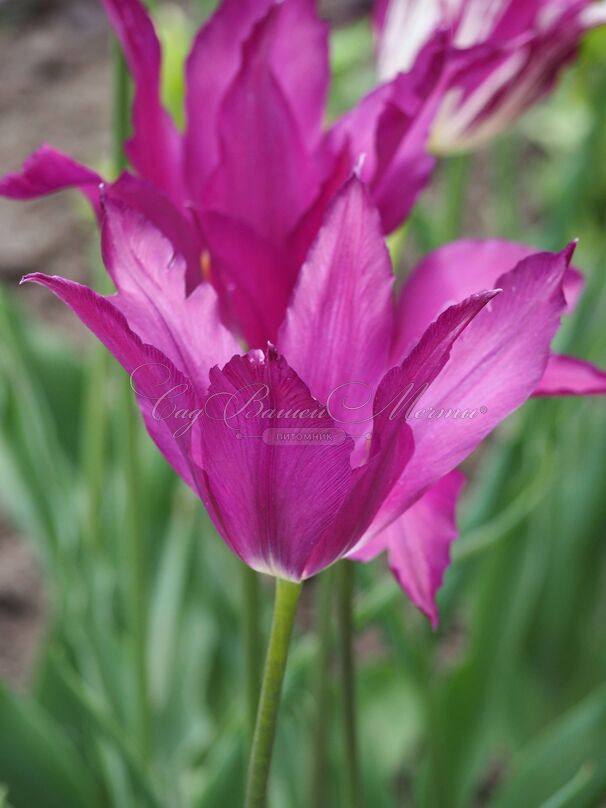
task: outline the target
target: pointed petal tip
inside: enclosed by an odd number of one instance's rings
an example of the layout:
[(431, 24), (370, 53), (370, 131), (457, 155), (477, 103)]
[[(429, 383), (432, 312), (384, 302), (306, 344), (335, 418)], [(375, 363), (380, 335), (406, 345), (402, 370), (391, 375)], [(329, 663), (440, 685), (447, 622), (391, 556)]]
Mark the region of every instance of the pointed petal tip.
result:
[[(414, 598), (412, 601), (416, 607), (429, 621), (433, 632), (437, 631), (439, 627), (440, 617), (438, 609), (435, 600), (423, 603)], [(397, 583), (404, 592), (408, 592), (406, 585), (402, 576), (402, 573), (397, 563), (390, 562), (388, 566)]]
[(477, 297), (481, 297), (481, 301), (482, 307), (489, 306), (491, 302), (503, 292), (503, 288), (497, 288), (488, 290), (480, 296)]
[(579, 243), (579, 238), (577, 237), (570, 242), (564, 249), (562, 253), (568, 265), (571, 262), (577, 247)]
[(40, 278), (43, 277), (42, 273), (35, 272), (31, 273), (27, 273), (26, 275), (22, 276), (19, 282), (19, 285), (22, 285), (26, 283), (32, 282), (36, 283), (40, 282)]

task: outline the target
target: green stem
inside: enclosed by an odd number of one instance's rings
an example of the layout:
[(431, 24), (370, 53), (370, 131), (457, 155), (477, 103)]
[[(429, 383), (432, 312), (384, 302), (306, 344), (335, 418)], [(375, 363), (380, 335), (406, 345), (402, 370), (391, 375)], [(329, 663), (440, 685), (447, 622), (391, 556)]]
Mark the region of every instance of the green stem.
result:
[[(138, 422), (133, 400), (130, 378), (124, 385), (122, 446), (124, 453), (125, 489), (126, 493), (125, 508), (126, 533), (129, 549), (129, 567), (128, 596), (131, 627), (137, 715), (137, 732), (141, 754), (145, 758), (149, 757), (151, 719), (149, 707), (149, 695), (147, 669), (147, 617), (148, 609), (145, 570), (145, 553), (141, 520), (140, 473), (138, 458)], [(127, 66), (119, 45), (116, 41), (114, 48), (113, 160), (115, 175), (120, 174), (126, 167), (128, 162), (124, 149), (124, 143), (129, 134), (130, 120), (130, 79)]]
[(247, 780), (245, 808), (265, 808), (267, 800), (267, 787), (283, 681), (294, 620), (298, 601), (302, 585), (276, 578), (276, 590), (274, 612), (270, 638), (266, 659)]
[(325, 808), (328, 804), (328, 797), (326, 787), (326, 776), (328, 753), (328, 734), (330, 706), (330, 657), (332, 634), (331, 627), (331, 611), (335, 581), (333, 568), (322, 573), (318, 580), (316, 598), (317, 607), (316, 630), (318, 638), (318, 652), (315, 688), (316, 692), (316, 718), (313, 769), (313, 805), (317, 808)]
[(124, 144), (129, 134), (130, 128), (130, 79), (126, 62), (118, 41), (114, 39), (113, 46), (114, 75), (113, 94), (113, 119), (112, 158), (114, 173), (118, 176), (126, 167), (128, 162), (124, 149)]
[(339, 566), (338, 609), (341, 679), (343, 703), (343, 724), (346, 766), (346, 791), (348, 808), (357, 808), (362, 804), (360, 788), (360, 777), (356, 715), (355, 678), (353, 612), (354, 566), (352, 562), (342, 561)]
[(258, 573), (243, 563), (242, 568), (242, 596), (243, 630), (247, 708), (248, 738), (250, 746), (253, 739), (256, 719), (261, 677), (261, 659), (260, 654), (261, 638), (259, 612), (260, 606), (260, 585)]

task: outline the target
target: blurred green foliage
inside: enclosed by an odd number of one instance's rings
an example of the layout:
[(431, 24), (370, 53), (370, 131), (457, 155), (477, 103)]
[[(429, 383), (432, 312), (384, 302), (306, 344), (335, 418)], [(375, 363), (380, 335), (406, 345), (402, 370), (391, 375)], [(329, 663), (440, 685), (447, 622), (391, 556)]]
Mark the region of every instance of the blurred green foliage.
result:
[[(26, 698), (0, 690), (0, 807), (41, 808), (161, 806), (165, 808), (230, 808), (242, 802), (246, 731), (240, 628), (239, 562), (225, 549), (196, 500), (175, 477), (141, 430), (141, 478), (148, 675), (153, 723), (149, 756), (136, 745), (136, 705), (129, 624), (126, 500), (120, 443), (124, 418), (122, 373), (90, 342), (90, 356), (83, 358), (26, 310), (27, 294), (4, 288), (0, 297), (0, 503), (17, 530), (35, 544), (49, 587), (50, 618), (31, 691)], [(606, 802), (606, 496), (606, 408), (601, 400), (534, 400), (500, 429), (468, 465), (470, 479), (461, 514), (461, 535), (441, 597), (442, 623), (437, 634), (403, 597), (381, 560), (357, 569), (358, 686), (365, 804), (380, 808), (408, 805), (432, 808), (489, 805), (495, 808), (594, 808)], [(582, 238), (575, 262), (588, 274), (584, 301), (566, 323), (557, 347), (604, 364), (606, 359), (606, 32), (595, 34), (557, 92), (485, 153), (444, 162), (398, 243), (398, 272), (405, 273), (416, 255), (460, 234), (516, 238), (547, 248), (563, 247), (572, 236)], [(313, 596), (318, 584), (311, 582), (290, 661), (273, 770), (273, 806), (308, 807), (316, 722), (314, 683), (318, 639), (313, 630)], [(365, 23), (335, 33), (333, 113), (351, 104), (369, 85), (371, 40)], [(165, 88), (174, 110), (182, 105), (180, 70), (189, 35), (179, 11), (163, 16), (170, 51)], [(331, 721), (326, 759), (329, 806), (342, 806), (342, 742), (337, 721)], [(103, 474), (91, 492), (95, 471), (85, 464), (100, 434)], [(339, 682), (332, 675), (329, 714), (338, 717)]]

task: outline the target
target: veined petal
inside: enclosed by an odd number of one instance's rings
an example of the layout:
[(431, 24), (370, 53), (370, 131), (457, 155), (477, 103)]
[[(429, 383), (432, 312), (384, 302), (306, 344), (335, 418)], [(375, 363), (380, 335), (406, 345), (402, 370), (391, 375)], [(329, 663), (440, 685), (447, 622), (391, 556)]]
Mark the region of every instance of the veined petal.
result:
[(24, 277), (23, 282), (34, 282), (46, 287), (72, 309), (79, 318), (116, 358), (131, 377), (131, 382), (150, 436), (175, 470), (195, 491), (199, 492), (196, 469), (191, 459), (191, 430), (187, 429), (188, 421), (184, 413), (194, 413), (198, 410), (197, 399), (190, 380), (186, 379), (164, 354), (155, 347), (145, 344), (131, 329), (126, 319), (114, 304), (113, 299), (100, 296), (89, 288), (63, 278), (35, 273)]
[(500, 422), (532, 395), (545, 371), (549, 355), (549, 348), (565, 306), (561, 283), (572, 255), (572, 247), (560, 254), (542, 253), (525, 259), (496, 282), (503, 291), (475, 319), (455, 343), (448, 363), (423, 396), (415, 399), (413, 411), (409, 412), (409, 422), (415, 437), (415, 453), (405, 472), (396, 485), (373, 526), (372, 534), (391, 523), (439, 479), (458, 466)]
[(444, 12), (444, 4), (439, 0), (426, 0), (422, 3), (418, 3), (413, 0), (375, 0), (375, 23), (381, 33), (378, 51), (378, 68), (380, 77), (384, 80), (393, 78), (400, 72), (410, 70), (418, 54), (437, 29), (449, 22)]
[(138, 211), (148, 220), (150, 225), (154, 227), (170, 241), (176, 251), (186, 262), (186, 290), (188, 294), (203, 281), (202, 258), (205, 247), (198, 223), (187, 216), (183, 209), (173, 204), (167, 195), (156, 189), (150, 182), (138, 178), (125, 171), (117, 181), (104, 188), (104, 195), (106, 199), (122, 201), (125, 205)]
[[(522, 260), (536, 253), (536, 248), (519, 243), (501, 240), (480, 241), (463, 240), (448, 244), (430, 253), (416, 266), (402, 288), (397, 305), (395, 338), (392, 350), (392, 360), (399, 361), (418, 340), (428, 326), (447, 306), (479, 290), (498, 286), (498, 277), (512, 269)], [(576, 303), (583, 287), (583, 275), (571, 266), (565, 272), (563, 289), (569, 311)]]
[[(219, 159), (219, 146), (217, 126), (220, 107), (229, 87), (241, 68), (243, 47), (255, 24), (278, 4), (274, 0), (225, 0), (197, 36), (187, 63), (187, 93), (186, 100), (188, 124), (185, 138), (188, 173), (195, 201), (203, 201), (204, 186)], [(287, 0), (276, 11), (277, 21), (268, 53), (268, 60), (296, 119), (304, 141), (311, 148), (319, 138), (328, 82), (327, 45), (327, 27), (317, 16), (313, 0)]]
[(84, 194), (97, 213), (99, 208), (99, 186), (103, 181), (100, 175), (48, 145), (43, 145), (26, 160), (21, 171), (5, 175), (0, 180), (0, 196), (21, 200), (27, 200), (50, 194), (69, 188), (76, 188)]
[(536, 396), (592, 395), (606, 395), (606, 371), (601, 369), (586, 361), (570, 356), (551, 354), (546, 369), (534, 394)]
[(133, 108), (133, 123), (134, 135), (127, 145), (129, 158), (139, 173), (169, 195), (175, 203), (184, 202), (182, 155), (182, 137), (161, 102), (160, 78), (161, 68), (161, 47), (151, 19), (141, 0), (102, 0), (106, 12), (122, 46), (135, 84), (135, 94)]
[(224, 290), (222, 296), (227, 302), (229, 323), (243, 335), (249, 345), (253, 347), (264, 347), (268, 341), (274, 342), (284, 316), (294, 281), (294, 274), (289, 257), (246, 225), (226, 215), (207, 211), (203, 216), (203, 225), (211, 256), (211, 277)]
[(296, 118), (301, 136), (307, 148), (311, 150), (317, 145), (321, 135), (330, 77), (328, 42), (329, 25), (318, 16), (316, 0), (287, 0), (281, 4), (276, 16), (278, 23), (274, 37), (272, 56), (274, 71)]
[[(343, 434), (339, 437), (333, 421), (282, 357), (271, 348), (268, 352), (254, 351), (243, 357), (235, 357), (221, 370), (214, 368), (211, 372), (211, 386), (205, 404), (202, 427), (202, 452), (208, 495), (217, 528), (230, 547), (248, 564), (257, 570), (298, 581), (304, 576), (305, 562), (319, 538), (333, 521), (350, 488), (353, 474), (349, 461), (353, 443)], [(335, 441), (310, 440), (311, 434), (334, 434)], [(310, 435), (308, 442), (303, 439), (306, 433)]]
[(353, 158), (357, 162), (362, 159), (361, 176), (369, 185), (382, 218), (384, 232), (389, 232), (402, 223), (433, 171), (435, 161), (428, 152), (429, 131), (441, 97), (447, 47), (446, 36), (440, 32), (423, 49), (409, 73), (399, 75), (392, 81), (377, 88), (337, 122), (331, 131), (330, 138), (334, 149), (349, 141)]
[[(335, 199), (317, 238), (299, 275), (299, 280), (278, 339), (278, 347), (288, 358), (291, 365), (305, 380), (316, 397), (329, 403), (332, 416), (339, 424), (353, 433), (371, 429), (372, 403), (377, 382), (387, 368), (388, 351), (393, 327), (393, 276), (389, 255), (382, 236), (379, 216), (361, 181), (353, 177)], [(355, 406), (355, 412), (344, 412), (338, 402), (344, 402), (345, 410)]]
[(277, 6), (255, 27), (243, 50), (242, 66), (222, 105), (219, 118), (220, 163), (210, 179), (205, 194), (204, 207), (231, 217), (250, 227), (257, 235), (276, 245), (284, 245), (288, 235), (313, 199), (319, 186), (319, 176), (308, 153), (298, 124), (271, 63), (271, 55), (276, 28), (279, 23), (281, 6)]
[(184, 143), (188, 182), (193, 198), (199, 205), (202, 201), (205, 184), (219, 160), (218, 119), (219, 109), (229, 87), (241, 68), (242, 48), (253, 27), (267, 12), (275, 0), (225, 0), (197, 34), (186, 64), (186, 100), (187, 124)]
[(351, 176), (353, 163), (351, 157), (349, 143), (345, 142), (340, 151), (334, 155), (330, 169), (312, 203), (300, 220), (289, 238), (288, 253), (292, 255), (293, 265), (298, 270), (302, 265), (325, 219), (327, 209), (337, 193)]
[(386, 528), (377, 534), (372, 540), (350, 556), (353, 560), (368, 561), (386, 550), (390, 568), (400, 585), (414, 604), (430, 619), (433, 629), (437, 628), (438, 618), (436, 595), (442, 584), (444, 574), (450, 564), (450, 547), (458, 536), (456, 521), (456, 504), (466, 478), (459, 472), (453, 471), (437, 482), (411, 507)]
[(102, 244), (104, 260), (119, 292), (114, 303), (126, 317), (131, 327), (144, 342), (154, 345), (166, 355), (171, 361), (194, 385), (199, 395), (203, 395), (208, 385), (208, 371), (218, 361), (225, 362), (240, 350), (233, 336), (220, 324), (216, 295), (210, 284), (202, 284), (186, 297), (186, 262), (177, 245), (173, 243), (139, 211), (114, 196), (110, 189), (104, 203), (105, 209), (102, 233)]
[(432, 326), (409, 357), (399, 366), (391, 369), (381, 381), (373, 402), (373, 429), (368, 461), (355, 469), (354, 485), (330, 529), (330, 535), (322, 536), (306, 566), (307, 574), (313, 574), (328, 564), (337, 541), (342, 554), (357, 550), (371, 540), (374, 533), (367, 532), (382, 516), (385, 501), (390, 502), (391, 493), (407, 473), (408, 466), (415, 458), (414, 437), (410, 426), (405, 423), (407, 412), (426, 386), (430, 386), (447, 362), (453, 345), (470, 323), (498, 292), (494, 291), (473, 296), (446, 311)]

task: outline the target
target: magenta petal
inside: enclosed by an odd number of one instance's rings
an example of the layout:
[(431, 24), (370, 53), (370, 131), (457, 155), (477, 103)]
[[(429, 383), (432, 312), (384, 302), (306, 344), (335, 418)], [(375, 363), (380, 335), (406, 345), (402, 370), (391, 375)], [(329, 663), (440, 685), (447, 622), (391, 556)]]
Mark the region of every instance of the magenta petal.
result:
[(182, 137), (161, 102), (160, 78), (161, 64), (161, 47), (149, 14), (140, 0), (102, 0), (105, 10), (122, 45), (135, 85), (135, 94), (133, 108), (133, 121), (134, 135), (127, 145), (130, 160), (140, 174), (166, 193), (177, 203), (184, 201), (183, 172), (181, 159)]
[[(358, 432), (371, 429), (370, 418), (376, 384), (386, 369), (393, 324), (393, 277), (390, 258), (381, 234), (381, 224), (375, 207), (361, 181), (354, 177), (347, 184), (334, 201), (299, 276), (299, 280), (278, 339), (278, 347), (288, 358), (291, 365), (305, 380), (316, 397), (328, 403), (333, 417), (350, 432), (349, 424), (358, 424)], [(352, 413), (337, 413), (334, 404), (346, 398), (366, 405)]]
[[(199, 491), (190, 451), (191, 433), (183, 428), (188, 422), (180, 417), (176, 408), (192, 413), (198, 409), (196, 396), (191, 384), (173, 365), (165, 355), (150, 345), (144, 344), (132, 330), (124, 317), (110, 299), (102, 297), (89, 288), (62, 278), (35, 273), (27, 276), (22, 280), (37, 283), (49, 289), (76, 313), (80, 319), (114, 356), (131, 376), (133, 387), (137, 394), (137, 400), (150, 435), (173, 468), (194, 490)], [(160, 400), (165, 393), (169, 399), (163, 404)]]
[[(399, 431), (414, 409), (418, 400), (435, 381), (449, 360), (453, 347), (470, 324), (493, 299), (499, 292), (491, 291), (472, 296), (445, 311), (426, 332), (415, 348), (400, 366), (391, 369), (383, 378), (378, 388), (374, 403), (374, 420), (372, 440), (368, 466), (376, 462), (397, 437), (408, 439), (410, 451), (414, 447), (412, 457), (404, 456), (400, 465), (402, 472), (397, 482), (391, 481), (382, 499), (382, 503), (372, 523), (365, 526), (365, 535), (357, 545), (351, 544), (348, 549), (355, 548), (356, 554), (370, 542), (379, 530), (383, 529), (412, 505), (420, 490), (406, 499), (407, 491), (402, 495), (402, 481), (410, 478), (409, 468), (417, 459), (417, 447), (413, 443), (414, 436), (409, 425), (405, 424), (405, 432), (411, 434), (401, 436)], [(393, 462), (390, 471), (397, 469), (397, 462)], [(366, 466), (356, 470), (363, 473)]]
[(361, 176), (369, 185), (381, 215), (384, 232), (389, 232), (402, 223), (431, 174), (436, 161), (426, 152), (429, 131), (440, 96), (440, 88), (444, 65), (445, 44), (441, 33), (425, 47), (409, 73), (399, 75), (391, 82), (377, 88), (337, 122), (331, 131), (330, 138), (335, 150), (348, 141), (355, 161), (362, 160)]
[[(277, 4), (272, 0), (226, 0), (197, 35), (187, 65), (187, 94), (186, 99), (188, 126), (185, 138), (188, 173), (195, 201), (202, 202), (205, 183), (219, 161), (219, 145), (217, 137), (217, 122), (221, 103), (241, 67), (243, 46), (255, 24)], [(289, 0), (277, 11), (277, 23), (270, 42), (267, 58), (296, 119), (304, 141), (310, 148), (318, 141), (324, 108), (328, 78), (326, 26), (316, 15), (313, 0)]]
[(214, 368), (211, 372), (211, 386), (206, 401), (202, 427), (202, 452), (211, 512), (220, 533), (231, 548), (248, 564), (258, 570), (289, 579), (300, 580), (304, 575), (305, 565), (312, 549), (330, 524), (350, 489), (353, 474), (349, 461), (353, 443), (343, 435), (333, 443), (307, 441), (286, 443), (271, 439), (268, 429), (288, 435), (307, 430), (336, 432), (334, 423), (282, 357), (271, 351), (254, 351), (243, 357), (235, 357), (221, 370)]
[(211, 263), (211, 273), (213, 280), (222, 290), (222, 302), (226, 301), (228, 322), (242, 334), (250, 347), (264, 347), (268, 341), (274, 342), (285, 313), (294, 280), (294, 274), (288, 257), (244, 224), (222, 214), (207, 212), (203, 217), (204, 232), (212, 258)]
[(366, 561), (387, 550), (390, 569), (411, 600), (431, 621), (433, 628), (437, 628), (438, 618), (436, 595), (442, 584), (444, 574), (450, 564), (450, 547), (458, 536), (456, 521), (456, 503), (466, 478), (459, 472), (453, 471), (435, 484), (417, 502), (390, 525), (375, 536), (373, 540), (351, 556), (354, 560)]
[(270, 61), (273, 38), (282, 6), (277, 6), (254, 29), (244, 48), (243, 64), (224, 101), (219, 118), (219, 131), (221, 162), (209, 182), (205, 198), (205, 208), (222, 213), (248, 226), (260, 237), (276, 245), (283, 245), (289, 233), (312, 201), (319, 186), (319, 177), (310, 159), (298, 124)]
[(305, 577), (312, 576), (352, 550), (369, 528), (412, 456), (414, 448), (412, 431), (402, 420), (385, 417), (383, 410), (384, 403), (379, 390), (374, 403), (374, 425), (368, 460), (364, 465), (355, 468), (349, 491), (335, 515), (334, 520), (320, 536), (305, 565)]
[(193, 198), (199, 205), (202, 201), (205, 184), (219, 160), (219, 147), (217, 127), (220, 106), (228, 89), (241, 67), (242, 48), (254, 25), (271, 7), (273, 0), (225, 0), (198, 33), (194, 41), (186, 66), (186, 99), (187, 125), (184, 142), (187, 175)]
[(126, 317), (131, 327), (144, 342), (152, 344), (162, 351), (202, 394), (207, 389), (209, 369), (218, 361), (225, 362), (239, 351), (239, 346), (231, 334), (220, 324), (216, 295), (210, 284), (202, 284), (186, 297), (186, 260), (179, 251), (179, 245), (173, 243), (139, 211), (114, 196), (110, 189), (104, 203), (105, 215), (103, 220), (102, 243), (104, 260), (119, 292), (114, 303)]
[(95, 210), (98, 210), (99, 198), (98, 187), (104, 181), (97, 173), (82, 165), (48, 145), (43, 145), (26, 160), (20, 172), (8, 174), (0, 179), (0, 195), (13, 199), (24, 200), (32, 199), (69, 188), (77, 188), (88, 198)]
[(106, 199), (120, 200), (130, 207), (137, 210), (172, 243), (176, 252), (186, 261), (186, 292), (190, 292), (202, 282), (201, 257), (205, 248), (197, 223), (188, 218), (181, 208), (174, 205), (169, 198), (150, 183), (125, 172), (115, 183), (105, 188), (104, 194)]
[(562, 280), (572, 254), (572, 248), (561, 254), (542, 253), (525, 259), (513, 270), (502, 276), (497, 282), (502, 291), (475, 319), (455, 343), (448, 363), (424, 395), (415, 401), (408, 418), (415, 440), (415, 453), (404, 474), (394, 488), (373, 527), (373, 534), (395, 519), (430, 486), (459, 465), (500, 422), (532, 395), (544, 372), (549, 356), (549, 348), (565, 306), (562, 290)]
[[(454, 302), (482, 289), (498, 286), (497, 280), (504, 273), (512, 269), (522, 260), (536, 253), (536, 249), (523, 244), (501, 240), (480, 241), (462, 240), (444, 246), (427, 255), (415, 268), (403, 286), (398, 303), (396, 318), (396, 337), (392, 351), (392, 357), (396, 362), (413, 346), (431, 322), (448, 306)], [(578, 270), (568, 267), (564, 277), (564, 292), (569, 310), (573, 308), (582, 290), (583, 278)]]
[(329, 25), (318, 17), (316, 0), (290, 0), (282, 3), (277, 15), (278, 24), (274, 36), (272, 52), (272, 62), (275, 72), (299, 126), (299, 130), (307, 147), (312, 150), (317, 144), (321, 136), (329, 85), (330, 72), (328, 44)]
[(390, 232), (398, 227), (406, 218), (418, 196), (429, 180), (436, 163), (435, 158), (427, 153), (430, 130), (441, 94), (441, 87), (446, 53), (444, 37), (439, 33), (421, 53), (410, 72), (397, 76), (392, 83), (391, 95), (377, 122), (376, 141), (376, 166), (372, 182), (373, 195), (381, 213), (385, 232)]
[(346, 142), (339, 153), (333, 155), (330, 169), (312, 203), (300, 220), (295, 229), (290, 235), (287, 250), (292, 257), (293, 265), (298, 270), (302, 265), (312, 244), (316, 238), (326, 215), (327, 209), (338, 191), (352, 175), (352, 161), (348, 142)]
[(575, 357), (553, 354), (549, 358), (547, 366), (538, 386), (534, 393), (535, 396), (590, 395), (606, 395), (606, 371), (601, 369), (590, 363)]

